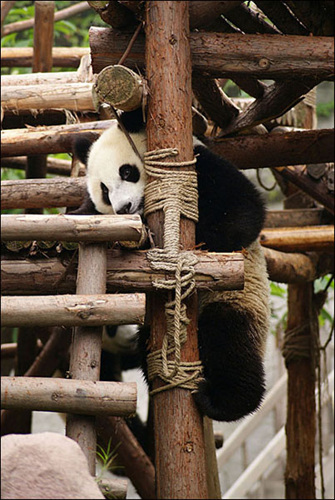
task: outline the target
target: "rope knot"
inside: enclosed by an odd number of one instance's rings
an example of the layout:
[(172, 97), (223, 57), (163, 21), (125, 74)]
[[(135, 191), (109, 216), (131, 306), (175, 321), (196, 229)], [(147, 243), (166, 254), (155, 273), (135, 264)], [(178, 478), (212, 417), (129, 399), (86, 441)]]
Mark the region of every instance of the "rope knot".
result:
[[(196, 390), (197, 385), (202, 369), (200, 362), (190, 363), (181, 361), (181, 348), (187, 339), (187, 326), (189, 322), (186, 311), (185, 299), (195, 290), (195, 266), (198, 258), (190, 251), (180, 252), (180, 217), (183, 216), (197, 222), (198, 218), (198, 206), (197, 175), (195, 171), (182, 171), (176, 167), (190, 166), (196, 164), (196, 157), (189, 161), (180, 162), (162, 161), (167, 158), (177, 156), (179, 151), (175, 148), (154, 150), (144, 154), (144, 164), (148, 175), (152, 180), (147, 183), (145, 190), (145, 203), (144, 212), (145, 216), (157, 210), (164, 210), (164, 222), (163, 249), (157, 248), (148, 251), (148, 258), (152, 269), (174, 274), (173, 278), (169, 279), (155, 280), (153, 283), (156, 288), (168, 290), (168, 300), (165, 305), (165, 311), (167, 326), (167, 331), (161, 349), (151, 353), (147, 356), (148, 370), (148, 377), (150, 381), (159, 376), (167, 385), (150, 392), (152, 394), (177, 386), (189, 389)], [(159, 167), (170, 167), (164, 169)]]

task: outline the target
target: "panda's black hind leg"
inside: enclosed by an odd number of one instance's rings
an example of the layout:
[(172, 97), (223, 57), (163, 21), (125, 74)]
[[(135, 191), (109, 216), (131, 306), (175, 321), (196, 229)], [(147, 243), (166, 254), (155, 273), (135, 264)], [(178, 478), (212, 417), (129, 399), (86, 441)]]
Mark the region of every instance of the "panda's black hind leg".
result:
[(198, 325), (199, 351), (204, 368), (204, 380), (200, 382), (198, 390), (193, 396), (202, 413), (215, 420), (224, 421), (235, 421), (256, 410), (261, 403), (265, 390), (265, 380), (262, 356), (260, 349), (250, 332), (252, 319), (245, 313), (234, 310), (231, 306), (217, 302), (206, 306), (199, 318)]

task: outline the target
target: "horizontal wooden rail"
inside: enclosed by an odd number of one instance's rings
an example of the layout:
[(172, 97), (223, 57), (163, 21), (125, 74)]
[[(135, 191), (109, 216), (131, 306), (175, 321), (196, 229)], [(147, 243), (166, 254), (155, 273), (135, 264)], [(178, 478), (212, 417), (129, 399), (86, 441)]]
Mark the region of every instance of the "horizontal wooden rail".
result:
[(130, 324), (143, 324), (145, 312), (145, 296), (141, 294), (117, 294), (113, 295), (102, 294), (98, 295), (59, 295), (37, 296), (8, 296), (2, 298), (1, 325), (19, 327), (34, 326), (91, 326)]
[(58, 153), (72, 151), (73, 142), (77, 136), (81, 134), (90, 135), (93, 140), (99, 137), (103, 131), (110, 127), (113, 122), (112, 120), (102, 120), (100, 121), (90, 122), (66, 125), (50, 126), (46, 126), (24, 129), (14, 129), (1, 131), (1, 157), (7, 157), (27, 155)]
[(327, 274), (334, 272), (334, 256), (332, 252), (328, 253), (318, 252), (298, 253), (280, 251), (270, 248), (263, 247), (263, 251), (266, 259), (269, 278), (274, 281), (288, 284), (309, 282)]
[[(58, 175), (66, 176), (70, 176), (71, 172), (71, 160), (60, 159), (51, 157), (47, 157), (47, 173)], [(27, 156), (21, 156), (17, 157), (12, 157), (2, 158), (1, 163), (1, 168), (9, 168), (14, 169), (25, 170), (27, 163)], [(80, 178), (85, 175), (85, 168), (80, 166), (79, 173)], [(22, 187), (26, 184), (22, 184), (21, 183)], [(80, 200), (83, 198), (79, 198)]]
[[(256, 34), (237, 34), (198, 32), (194, 32), (189, 35), (193, 70), (203, 72), (214, 77), (232, 78), (237, 75), (274, 79), (286, 77), (294, 77), (324, 75), (328, 77), (334, 76), (334, 40), (329, 37), (312, 37), (292, 35)], [(120, 56), (126, 49), (133, 33), (122, 32), (109, 28), (91, 27), (89, 32), (92, 63), (94, 73), (98, 73), (105, 67), (112, 64), (117, 64)], [(137, 38), (127, 59), (127, 66), (134, 68), (144, 66), (144, 37), (141, 33)]]
[[(76, 281), (76, 264), (67, 269), (66, 262), (62, 259), (52, 257), (47, 259), (33, 259), (1, 260), (1, 285), (2, 293), (6, 295), (14, 295), (62, 293), (74, 293)], [(117, 249), (107, 250), (107, 292), (116, 291), (120, 292), (130, 291), (147, 292), (152, 291), (152, 281), (158, 279), (164, 279), (168, 274), (152, 270), (146, 256), (146, 251), (124, 251)], [(221, 254), (196, 251), (198, 262), (195, 266), (195, 277), (198, 290), (233, 290), (242, 289), (244, 284), (244, 259), (241, 253)]]
[(40, 208), (55, 207), (80, 206), (84, 198), (86, 191), (86, 178), (54, 178), (52, 179), (37, 179), (15, 180), (5, 180), (1, 182), (1, 209), (26, 208)]
[(303, 227), (331, 223), (333, 217), (324, 208), (302, 208), (300, 209), (269, 210), (268, 209), (264, 226), (265, 228), (288, 227)]
[[(10, 260), (7, 255), (1, 262), (1, 291), (3, 295), (23, 295), (66, 294), (75, 293), (76, 287), (76, 262), (69, 263), (62, 256), (45, 258), (24, 259), (19, 255), (12, 254)], [(282, 252), (269, 248), (263, 247), (270, 279), (284, 283), (301, 283), (311, 281), (334, 271), (334, 258), (333, 253), (311, 252), (307, 254)], [(152, 291), (152, 280), (157, 279), (164, 279), (165, 275), (152, 271), (146, 257), (146, 251), (123, 251), (119, 249), (109, 249), (107, 253), (107, 292), (147, 292)], [(243, 258), (240, 253), (226, 254), (219, 254), (203, 252), (197, 252), (199, 263), (195, 266), (197, 290), (236, 290), (243, 288)]]
[[(72, 67), (76, 68), (78, 67), (83, 56), (90, 53), (90, 48), (74, 47), (53, 47), (52, 52), (52, 63), (53, 67), (58, 67), (63, 68)], [(1, 50), (1, 63), (2, 67), (31, 67), (33, 58), (33, 48), (29, 47), (19, 47), (21, 48), (13, 47), (3, 47)]]
[(264, 229), (261, 233), (261, 244), (264, 246), (284, 251), (334, 251), (334, 228), (333, 224), (328, 226), (309, 226), (301, 227), (279, 228), (274, 228)]
[(50, 84), (29, 85), (17, 86), (3, 86), (1, 93), (1, 105), (4, 111), (28, 111), (32, 109), (45, 109), (58, 108), (76, 111), (95, 111), (92, 96), (92, 83), (87, 83), (77, 82), (75, 83), (59, 83), (58, 85)]
[(129, 416), (135, 413), (137, 400), (137, 387), (135, 382), (96, 382), (83, 380), (35, 377), (1, 377), (1, 407), (5, 409), (14, 409), (72, 413), (90, 415), (100, 415)]
[(334, 161), (334, 129), (318, 129), (316, 130), (310, 130), (287, 132), (275, 134), (253, 135), (243, 135), (235, 137), (216, 140), (208, 141), (209, 148), (218, 154), (229, 160), (238, 167), (242, 169), (247, 169), (263, 167), (275, 167), (295, 165), (302, 165), (311, 163), (330, 162)]
[(89, 76), (80, 74), (79, 71), (62, 71), (60, 72), (41, 72), (21, 74), (5, 75), (1, 75), (1, 85), (3, 90), (5, 85), (9, 87), (15, 86), (42, 85), (47, 84), (60, 85), (70, 83), (85, 82)]
[(2, 240), (6, 241), (25, 240), (40, 240), (85, 241), (133, 241), (138, 242), (144, 233), (144, 227), (140, 216), (136, 214), (132, 215), (100, 215), (82, 216), (58, 214), (56, 215), (44, 215), (24, 214), (20, 215), (12, 214), (5, 214), (1, 216), (1, 224), (2, 228), (1, 235)]

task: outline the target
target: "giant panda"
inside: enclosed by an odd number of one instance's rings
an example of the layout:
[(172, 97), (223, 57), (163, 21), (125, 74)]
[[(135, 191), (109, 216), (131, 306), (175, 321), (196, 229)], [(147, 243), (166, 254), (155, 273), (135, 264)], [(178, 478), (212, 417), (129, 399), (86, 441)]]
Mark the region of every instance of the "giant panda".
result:
[[(203, 365), (203, 378), (194, 394), (196, 403), (203, 414), (217, 421), (235, 421), (253, 412), (259, 407), (265, 392), (264, 354), (269, 326), (269, 286), (265, 260), (258, 238), (265, 220), (265, 205), (257, 189), (247, 177), (229, 162), (211, 151), (198, 139), (194, 137), (194, 153), (197, 158), (196, 168), (198, 177), (199, 211), (199, 220), (196, 227), (196, 244), (201, 244), (203, 249), (212, 252), (227, 252), (242, 251), (245, 263), (245, 284), (243, 290), (219, 292), (203, 291), (198, 293), (199, 299), (198, 334), (199, 355)], [(135, 153), (117, 121), (93, 143), (85, 138), (75, 141), (74, 152), (87, 167), (87, 200), (75, 213), (128, 214), (143, 214), (143, 201), (146, 178), (143, 162)], [(145, 127), (142, 117), (142, 110), (121, 113), (120, 119), (133, 140), (142, 158), (147, 148)], [(149, 331), (147, 326), (139, 329), (138, 345), (143, 357), (142, 364), (145, 371), (145, 354)]]

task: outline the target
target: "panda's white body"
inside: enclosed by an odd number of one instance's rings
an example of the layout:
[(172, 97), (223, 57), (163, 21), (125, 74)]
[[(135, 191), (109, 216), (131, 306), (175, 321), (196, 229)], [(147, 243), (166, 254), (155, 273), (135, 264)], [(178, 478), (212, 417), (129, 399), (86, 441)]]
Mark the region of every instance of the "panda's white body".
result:
[[(200, 357), (204, 367), (204, 378), (194, 396), (201, 411), (213, 419), (228, 421), (236, 420), (256, 410), (262, 399), (265, 388), (263, 362), (266, 340), (269, 328), (269, 287), (265, 260), (258, 238), (265, 216), (265, 210), (260, 195), (250, 181), (230, 163), (209, 151), (198, 139), (194, 138), (194, 151), (197, 156), (199, 203), (199, 221), (196, 228), (196, 244), (205, 244), (205, 249), (216, 252), (243, 251), (245, 258), (245, 285), (243, 290), (227, 292), (199, 292), (198, 340)], [(92, 209), (101, 213), (142, 213), (144, 190), (146, 175), (143, 163), (133, 149), (125, 135), (116, 123), (93, 144), (79, 144), (75, 152), (87, 165), (87, 185)], [(142, 120), (129, 113), (125, 113), (123, 123), (129, 132), (141, 157), (146, 150), (146, 134)], [(142, 365), (146, 372), (146, 351), (150, 328), (140, 328), (139, 349), (143, 356)], [(125, 164), (129, 181), (123, 180)]]

